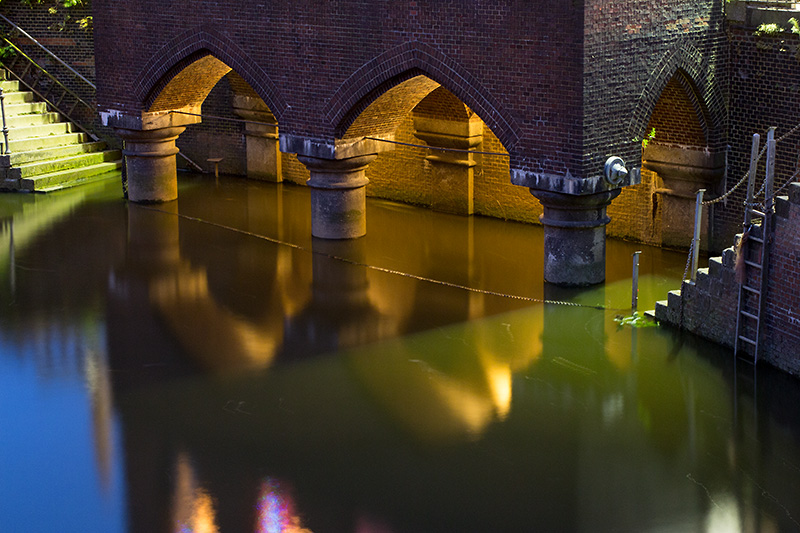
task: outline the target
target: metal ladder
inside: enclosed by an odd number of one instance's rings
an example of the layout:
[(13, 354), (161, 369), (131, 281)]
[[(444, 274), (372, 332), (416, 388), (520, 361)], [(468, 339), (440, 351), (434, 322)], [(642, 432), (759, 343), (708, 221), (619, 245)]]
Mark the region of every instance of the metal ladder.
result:
[[(765, 206), (762, 212), (753, 206), (754, 186), (758, 159), (760, 138), (758, 134), (754, 134), (751, 154), (750, 171), (744, 220), (744, 233), (742, 238), (747, 240), (740, 245), (739, 253), (744, 255), (745, 274), (739, 289), (734, 348), (734, 357), (738, 358), (740, 349), (746, 352), (748, 345), (753, 354), (752, 364), (757, 365), (762, 321), (761, 317), (765, 308), (768, 279), (769, 256), (768, 249), (772, 229), (774, 201), (773, 192), (775, 157), (775, 127), (768, 131), (765, 188)], [(753, 242), (757, 250), (753, 258), (747, 253), (753, 249)], [(759, 281), (754, 285), (748, 284), (756, 275)]]

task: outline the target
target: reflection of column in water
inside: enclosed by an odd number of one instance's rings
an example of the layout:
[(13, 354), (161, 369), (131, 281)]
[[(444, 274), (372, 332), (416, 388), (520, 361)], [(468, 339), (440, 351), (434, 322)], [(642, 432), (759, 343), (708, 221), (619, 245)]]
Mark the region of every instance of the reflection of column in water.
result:
[(315, 239), (313, 241), (313, 266), (312, 297), (303, 310), (297, 315), (286, 320), (284, 335), (283, 357), (308, 356), (363, 344), (382, 338), (388, 333), (384, 318), (371, 300), (366, 268), (352, 263), (364, 264), (366, 252), (364, 239), (337, 240)]
[(16, 281), (15, 274), (16, 270), (15, 261), (14, 229), (14, 221), (13, 217), (10, 221), (10, 226), (9, 230), (10, 234), (9, 241), (9, 272), (11, 295), (15, 295), (16, 285)]
[(143, 379), (147, 369), (163, 363), (171, 342), (152, 304), (151, 286), (168, 276), (178, 268), (180, 261), (177, 201), (159, 205), (158, 211), (132, 204), (128, 204), (128, 237), (125, 263), (114, 268), (109, 279), (109, 296), (107, 318), (108, 352), (111, 366), (120, 371), (113, 374), (116, 387), (122, 381)]

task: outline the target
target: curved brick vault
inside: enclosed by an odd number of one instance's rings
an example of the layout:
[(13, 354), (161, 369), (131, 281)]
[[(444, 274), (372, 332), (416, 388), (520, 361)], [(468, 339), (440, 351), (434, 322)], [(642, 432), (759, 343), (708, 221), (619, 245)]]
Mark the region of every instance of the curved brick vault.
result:
[(246, 82), (265, 103), (279, 120), (287, 105), (268, 75), (248, 57), (246, 52), (226, 35), (209, 26), (199, 26), (185, 31), (174, 37), (152, 55), (137, 77), (138, 83), (133, 89), (135, 97), (143, 109), (150, 111), (160, 111), (200, 104), (222, 77), (232, 70)]
[(516, 122), (491, 95), (490, 91), (483, 87), (479, 80), (438, 50), (419, 42), (409, 42), (389, 50), (365, 64), (341, 85), (330, 100), (325, 110), (326, 119), (340, 135), (344, 133), (375, 100), (391, 91), (400, 101), (396, 109), (407, 109), (407, 99), (419, 101), (430, 92), (420, 88), (430, 82), (414, 82), (418, 77), (423, 76), (444, 87), (477, 113), (510, 151), (517, 143), (520, 135)]

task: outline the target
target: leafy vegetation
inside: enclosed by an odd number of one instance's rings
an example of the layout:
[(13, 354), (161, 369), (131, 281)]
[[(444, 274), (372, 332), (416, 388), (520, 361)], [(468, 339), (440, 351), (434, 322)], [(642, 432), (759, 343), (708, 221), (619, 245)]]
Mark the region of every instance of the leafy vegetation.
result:
[(59, 31), (66, 31), (76, 28), (86, 31), (91, 31), (92, 27), (92, 15), (77, 17), (73, 15), (76, 8), (89, 7), (91, 0), (0, 0), (0, 5), (5, 4), (16, 3), (26, 5), (33, 9), (47, 9), (48, 13), (54, 16), (54, 21), (50, 28)]

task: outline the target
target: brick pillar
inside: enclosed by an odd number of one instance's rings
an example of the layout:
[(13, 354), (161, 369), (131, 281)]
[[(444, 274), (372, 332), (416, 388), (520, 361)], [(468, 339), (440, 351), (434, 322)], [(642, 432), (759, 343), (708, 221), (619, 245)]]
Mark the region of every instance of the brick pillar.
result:
[(124, 140), (124, 149), (128, 186), (128, 199), (134, 202), (165, 202), (177, 199), (177, 177), (176, 156), (179, 151), (175, 144), (176, 139), (186, 129), (182, 125), (162, 128), (144, 130), (116, 129), (117, 134)]
[[(431, 207), (436, 210), (450, 213), (470, 215), (474, 213), (474, 201), (473, 186), (475, 161), (472, 154), (456, 151), (433, 151), (426, 158), (431, 167), (432, 190), (437, 191), (432, 195)], [(456, 121), (420, 116), (414, 116), (415, 136), (432, 147), (465, 150), (472, 150), (483, 141), (483, 123), (476, 115), (466, 121)]]
[(236, 95), (233, 100), (233, 110), (236, 115), (250, 122), (245, 123), (245, 131), (247, 166), (246, 171), (249, 178), (273, 182), (282, 182), (281, 156), (279, 142), (278, 124), (273, 114), (261, 100), (252, 97)]
[(312, 236), (325, 239), (350, 239), (366, 235), (366, 194), (365, 187), (368, 182), (365, 172), (367, 165), (377, 157), (375, 153), (341, 159), (330, 159), (298, 155), (298, 159), (310, 170), (310, 178), (307, 183), (311, 190), (311, 214)]
[(531, 189), (532, 194), (542, 203), (544, 210), (540, 220), (544, 227), (544, 278), (548, 282), (564, 286), (584, 286), (603, 282), (605, 278), (605, 226), (611, 221), (606, 214), (607, 205), (620, 193), (620, 188), (594, 194), (574, 195), (548, 191)]

